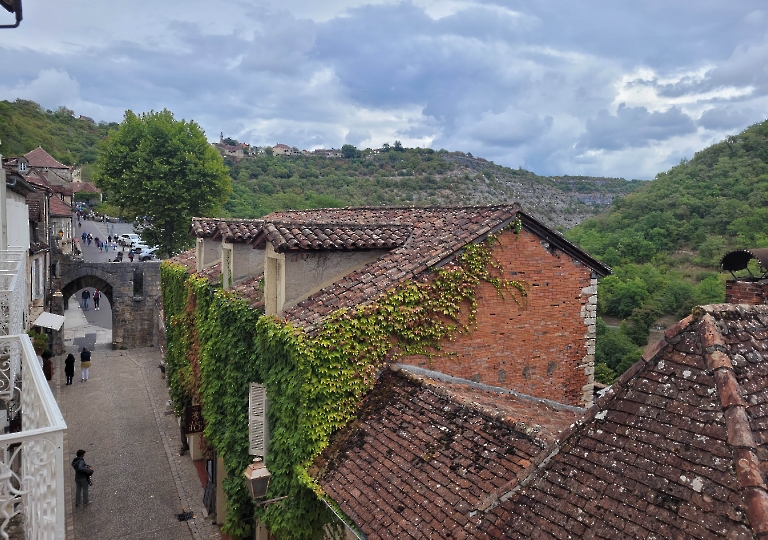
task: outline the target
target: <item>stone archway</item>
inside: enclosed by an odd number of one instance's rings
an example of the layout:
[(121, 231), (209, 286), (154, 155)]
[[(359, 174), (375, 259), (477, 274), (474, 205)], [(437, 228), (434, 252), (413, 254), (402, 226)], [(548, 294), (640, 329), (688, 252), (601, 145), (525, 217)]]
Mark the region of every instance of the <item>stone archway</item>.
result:
[(56, 282), (65, 302), (80, 289), (87, 287), (98, 288), (108, 300), (112, 309), (112, 344), (114, 348), (131, 348), (156, 346), (158, 337), (157, 327), (156, 302), (160, 296), (160, 262), (114, 263), (94, 263), (61, 258), (58, 261), (58, 274)]

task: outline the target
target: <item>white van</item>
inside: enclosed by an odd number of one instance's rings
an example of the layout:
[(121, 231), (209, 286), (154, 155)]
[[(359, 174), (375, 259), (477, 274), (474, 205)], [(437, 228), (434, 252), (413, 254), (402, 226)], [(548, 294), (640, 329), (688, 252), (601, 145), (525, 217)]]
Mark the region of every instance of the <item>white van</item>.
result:
[(120, 235), (117, 240), (117, 243), (123, 246), (131, 247), (135, 244), (140, 243), (140, 238), (137, 234), (131, 233), (126, 233)]

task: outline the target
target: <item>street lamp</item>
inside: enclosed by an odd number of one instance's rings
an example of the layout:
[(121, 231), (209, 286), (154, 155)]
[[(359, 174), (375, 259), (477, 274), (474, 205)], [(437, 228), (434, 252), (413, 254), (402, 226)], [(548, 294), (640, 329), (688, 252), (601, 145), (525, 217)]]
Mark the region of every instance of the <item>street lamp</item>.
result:
[(260, 458), (255, 458), (253, 463), (248, 466), (244, 472), (250, 495), (254, 500), (263, 499), (266, 495), (271, 475)]

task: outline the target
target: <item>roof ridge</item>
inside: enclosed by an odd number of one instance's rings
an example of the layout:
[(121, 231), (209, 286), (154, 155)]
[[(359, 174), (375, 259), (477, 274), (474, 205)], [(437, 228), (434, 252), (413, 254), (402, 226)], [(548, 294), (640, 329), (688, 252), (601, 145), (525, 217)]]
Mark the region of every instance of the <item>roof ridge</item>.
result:
[(311, 226), (326, 226), (330, 225), (340, 227), (380, 227), (384, 226), (406, 228), (414, 228), (414, 225), (409, 223), (395, 222), (381, 222), (369, 223), (361, 222), (315, 221), (296, 221), (274, 220), (263, 220), (265, 225), (270, 224), (274, 225), (283, 224), (299, 225), (308, 227)]
[(747, 405), (740, 393), (740, 385), (736, 376), (731, 357), (712, 314), (705, 312), (699, 323), (698, 336), (701, 342), (707, 367), (713, 377), (724, 416), (727, 432), (727, 441), (732, 453), (733, 466), (752, 530), (757, 534), (768, 532), (768, 489), (760, 468), (760, 461), (757, 455), (757, 446), (747, 412)]
[(520, 207), (519, 203), (515, 202), (490, 205), (463, 205), (447, 206), (441, 205), (419, 206), (399, 206), (393, 205), (371, 206), (352, 206), (325, 208), (318, 208), (295, 210), (284, 210), (272, 212), (273, 213), (315, 212), (322, 211), (360, 210), (441, 210), (474, 209)]

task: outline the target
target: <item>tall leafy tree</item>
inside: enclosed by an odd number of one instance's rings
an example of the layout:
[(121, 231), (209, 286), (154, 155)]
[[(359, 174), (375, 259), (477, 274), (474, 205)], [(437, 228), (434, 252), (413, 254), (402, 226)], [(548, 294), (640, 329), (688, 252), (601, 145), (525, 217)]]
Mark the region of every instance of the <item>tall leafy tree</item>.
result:
[(141, 232), (143, 241), (159, 246), (164, 255), (175, 254), (192, 243), (188, 233), (191, 217), (211, 215), (226, 201), (231, 191), (230, 177), (219, 153), (209, 145), (201, 128), (193, 121), (177, 121), (169, 110), (137, 114), (129, 110), (117, 130), (111, 132), (100, 146), (95, 175), (96, 183), (110, 195), (112, 203), (139, 216), (147, 216), (152, 224)]

